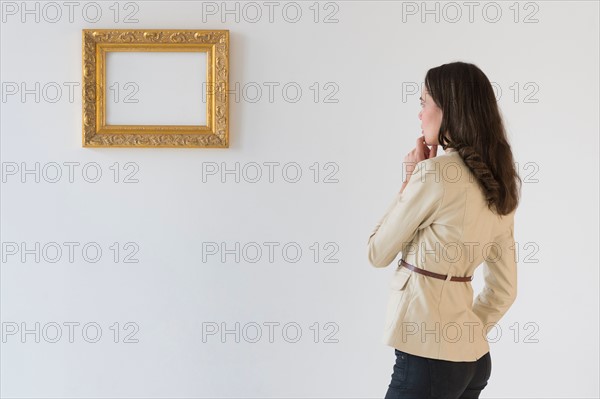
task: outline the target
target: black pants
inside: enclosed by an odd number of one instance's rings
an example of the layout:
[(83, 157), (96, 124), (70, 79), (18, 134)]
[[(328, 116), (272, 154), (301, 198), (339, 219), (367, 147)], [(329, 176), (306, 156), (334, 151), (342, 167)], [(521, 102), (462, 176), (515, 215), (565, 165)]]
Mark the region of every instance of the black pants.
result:
[(406, 353), (395, 349), (396, 362), (393, 368), (392, 379), (384, 399), (405, 398), (423, 399), (427, 398), (462, 399), (478, 398), (481, 392), (487, 384), (491, 374), (491, 358), (489, 352), (476, 361), (470, 362), (455, 362), (422, 357)]

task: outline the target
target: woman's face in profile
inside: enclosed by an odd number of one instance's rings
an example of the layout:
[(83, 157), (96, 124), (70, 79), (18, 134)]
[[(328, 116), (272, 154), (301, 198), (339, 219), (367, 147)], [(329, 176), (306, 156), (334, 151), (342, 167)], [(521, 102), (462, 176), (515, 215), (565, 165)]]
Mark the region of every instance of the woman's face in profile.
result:
[(422, 94), (420, 98), (421, 110), (419, 113), (419, 118), (421, 122), (422, 133), (425, 139), (426, 144), (431, 145), (439, 145), (438, 139), (438, 135), (442, 119), (442, 111), (435, 103), (427, 91), (427, 89), (423, 86)]

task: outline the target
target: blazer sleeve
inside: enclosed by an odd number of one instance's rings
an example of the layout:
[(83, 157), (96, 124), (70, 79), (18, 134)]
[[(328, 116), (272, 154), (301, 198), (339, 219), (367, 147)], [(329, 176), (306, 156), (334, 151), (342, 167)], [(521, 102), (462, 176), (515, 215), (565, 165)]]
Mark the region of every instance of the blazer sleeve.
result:
[(419, 229), (429, 226), (433, 221), (437, 212), (441, 206), (444, 195), (444, 186), (439, 174), (431, 171), (426, 166), (428, 159), (416, 164), (412, 175), (403, 192), (396, 195), (384, 214), (375, 227), (368, 240), (368, 260), (373, 267), (386, 267), (392, 262), (401, 250), (403, 245), (411, 240)]
[(490, 245), (490, 250), (488, 255), (483, 263), (483, 275), (485, 284), (483, 289), (474, 301), (473, 310), (477, 316), (481, 319), (485, 328), (488, 329), (497, 324), (515, 301), (517, 293), (517, 265), (515, 257), (514, 222), (512, 222), (507, 230), (494, 239), (493, 245)]

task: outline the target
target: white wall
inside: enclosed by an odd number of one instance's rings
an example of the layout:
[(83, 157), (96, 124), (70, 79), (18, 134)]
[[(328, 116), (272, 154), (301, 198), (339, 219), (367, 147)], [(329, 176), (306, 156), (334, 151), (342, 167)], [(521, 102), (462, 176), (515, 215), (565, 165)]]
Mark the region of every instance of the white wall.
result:
[[(466, 4), (458, 2), (463, 17), (452, 23), (456, 10), (443, 3), (427, 3), (430, 10), (438, 7), (439, 21), (423, 12), (422, 3), (348, 1), (325, 3), (297, 2), (303, 13), (298, 23), (286, 22), (278, 2), (270, 24), (267, 4), (258, 1), (263, 17), (252, 24), (255, 10), (239, 2), (240, 17), (203, 14), (202, 2), (97, 2), (103, 14), (96, 24), (81, 16), (85, 3), (76, 3), (71, 22), (67, 3), (56, 3), (63, 13), (54, 23), (55, 9), (37, 2), (40, 18), (22, 12), (22, 2), (3, 2), (1, 37), (1, 160), (4, 173), (1, 196), (3, 257), (1, 271), (1, 396), (10, 397), (384, 397), (395, 360), (393, 349), (380, 343), (389, 277), (393, 268), (373, 269), (366, 259), (366, 239), (401, 184), (401, 163), (419, 135), (419, 91), (407, 93), (406, 88), (418, 88), (429, 68), (457, 60), (476, 63), (499, 88), (499, 102), (524, 182), (515, 231), (519, 252), (519, 297), (501, 323), (502, 335), (492, 346), (493, 375), (482, 397), (598, 397), (598, 383), (598, 2), (493, 2), (502, 12), (499, 22), (491, 23), (496, 13), (479, 2), (470, 23)], [(81, 28), (230, 29), (230, 84), (248, 85), (247, 98), (230, 99), (230, 149), (81, 148)], [(259, 183), (209, 176), (202, 182), (203, 165), (251, 167), (254, 161), (263, 167)], [(203, 259), (203, 243), (223, 242), (230, 248), (256, 242), (264, 252), (255, 264), (252, 249), (237, 263), (233, 255)], [(233, 334), (208, 336), (203, 342), (203, 325), (247, 326), (237, 343)], [(55, 161), (64, 175), (56, 184), (21, 171), (38, 167), (50, 176)], [(292, 81), (302, 88), (302, 97), (296, 103), (285, 101), (280, 88)], [(95, 164), (103, 171), (99, 183), (89, 183), (82, 177), (82, 166)], [(81, 248), (91, 242), (103, 250), (98, 263), (83, 259)], [(296, 263), (283, 258), (281, 248), (291, 242), (303, 250)], [(282, 176), (282, 165), (297, 163), (303, 175), (298, 183), (287, 182), (295, 173)], [(34, 90), (39, 81), (41, 98), (9, 94), (9, 86)], [(82, 326), (94, 322), (103, 330), (98, 343), (90, 343), (94, 330), (82, 337)], [(7, 251), (13, 242), (34, 250), (24, 259)], [(48, 83), (64, 87), (60, 100), (51, 102), (54, 92), (41, 92)], [(281, 332), (284, 324), (301, 327), (300, 341), (291, 343), (296, 331)], [(266, 162), (279, 162), (273, 182), (269, 182)], [(52, 264), (52, 242), (63, 248), (62, 258)], [(262, 327), (262, 339), (252, 344), (254, 322)], [(253, 83), (263, 88), (263, 97), (252, 103)], [(65, 242), (79, 243), (71, 263)], [(72, 183), (68, 180), (68, 162), (78, 163)], [(334, 85), (336, 104), (322, 101)], [(68, 99), (67, 82), (76, 82), (74, 99)], [(267, 82), (279, 83), (269, 103)], [(68, 322), (80, 323), (70, 343)], [(279, 244), (270, 263), (267, 242)], [(34, 330), (39, 322), (39, 344), (34, 333), (22, 335), (22, 328)], [(138, 263), (123, 262), (136, 247)], [(268, 322), (279, 323), (270, 343)], [(474, 292), (481, 290), (482, 278), (478, 269)], [(320, 89), (320, 101), (313, 101), (315, 81)], [(123, 342), (136, 325), (133, 344)], [(57, 324), (63, 335), (52, 344)], [(131, 171), (137, 183), (122, 182)], [(122, 22), (132, 12), (138, 23)], [(337, 23), (322, 23), (330, 13)], [(218, 2), (207, 5), (222, 10), (225, 4)], [(16, 164), (20, 170), (14, 175), (6, 173)], [(528, 14), (539, 22), (523, 23)], [(114, 182), (114, 164), (121, 173)], [(337, 182), (323, 182), (329, 173)], [(115, 261), (114, 242), (121, 249)]]

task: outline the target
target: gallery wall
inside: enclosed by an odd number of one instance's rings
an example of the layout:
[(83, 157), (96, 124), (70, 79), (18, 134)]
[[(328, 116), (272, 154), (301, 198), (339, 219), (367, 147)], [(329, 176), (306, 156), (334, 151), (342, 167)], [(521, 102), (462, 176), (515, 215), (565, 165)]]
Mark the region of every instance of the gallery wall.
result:
[[(402, 184), (402, 161), (420, 136), (419, 101), (426, 70), (455, 60), (477, 64), (493, 83), (523, 184), (522, 199), (515, 221), (519, 274), (519, 298), (500, 323), (490, 345), (494, 371), (482, 397), (594, 397), (598, 395), (598, 4), (594, 2), (467, 3), (360, 1), (320, 2), (2, 2), (0, 148), (2, 170), (1, 201), (1, 397), (38, 397), (359, 398), (384, 397), (395, 360), (393, 349), (380, 343), (393, 264), (378, 270), (367, 262), (367, 238)], [(229, 148), (83, 148), (82, 143), (82, 29), (227, 29), (230, 33)], [(137, 66), (140, 76), (168, 85), (142, 85), (135, 98), (144, 99), (151, 87), (185, 87), (185, 69), (149, 59)], [(171, 104), (189, 104), (177, 91), (161, 89), (163, 102), (135, 108), (136, 116), (150, 120)], [(123, 119), (132, 116), (122, 98), (134, 92), (120, 85), (120, 107)], [(476, 294), (484, 287), (480, 268), (472, 285)]]

